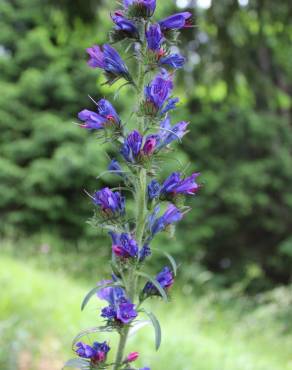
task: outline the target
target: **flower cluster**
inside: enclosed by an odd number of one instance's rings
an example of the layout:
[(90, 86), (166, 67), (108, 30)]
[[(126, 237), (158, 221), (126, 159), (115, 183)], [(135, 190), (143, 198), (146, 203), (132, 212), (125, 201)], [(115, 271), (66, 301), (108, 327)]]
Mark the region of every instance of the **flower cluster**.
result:
[(79, 357), (89, 359), (91, 363), (91, 365), (100, 365), (106, 361), (107, 354), (110, 350), (110, 348), (106, 342), (101, 343), (97, 342), (94, 342), (92, 346), (86, 344), (82, 342), (78, 342), (76, 345), (76, 353)]
[[(167, 253), (171, 267), (166, 265), (153, 277), (146, 272), (148, 259), (153, 255), (151, 248), (152, 240), (158, 233), (174, 230), (174, 225), (183, 218), (188, 208), (183, 206), (186, 197), (195, 195), (201, 187), (197, 181), (199, 172), (188, 176), (178, 171), (172, 173), (166, 178), (162, 179), (157, 176), (161, 156), (170, 152), (173, 143), (181, 141), (187, 133), (189, 122), (183, 121), (172, 124), (170, 114), (177, 106), (179, 99), (173, 95), (175, 72), (184, 66), (185, 59), (177, 50), (173, 52), (172, 46), (180, 30), (191, 27), (191, 16), (189, 12), (178, 13), (157, 21), (152, 20), (156, 7), (156, 0), (123, 0), (121, 8), (111, 14), (113, 29), (110, 33), (111, 44), (127, 39), (130, 46), (127, 50), (132, 50), (137, 67), (129, 68), (115, 48), (109, 44), (92, 46), (86, 50), (89, 55), (88, 66), (103, 70), (107, 83), (111, 85), (120, 79), (125, 79), (127, 87), (138, 94), (131, 118), (135, 117), (135, 128), (130, 130), (109, 101), (103, 98), (96, 102), (95, 110), (84, 109), (78, 113), (81, 127), (93, 131), (99, 131), (99, 137), (104, 137), (112, 146), (115, 156), (109, 163), (107, 172), (114, 173), (123, 184), (115, 189), (106, 187), (89, 194), (95, 207), (93, 224), (106, 230), (111, 240), (111, 279), (101, 281), (88, 293), (83, 302), (82, 309), (94, 295), (107, 304), (101, 310), (100, 315), (105, 324), (97, 330), (106, 332), (117, 331), (119, 335), (118, 351), (110, 363), (108, 360), (110, 348), (107, 342), (94, 342), (90, 345), (81, 341), (75, 343), (75, 352), (78, 358), (68, 361), (67, 366), (76, 365), (90, 369), (112, 368), (114, 370), (137, 370), (132, 363), (139, 360), (139, 352), (132, 352), (125, 356), (124, 351), (130, 329), (134, 328), (140, 315), (147, 313), (155, 326), (155, 333), (160, 332), (159, 323), (153, 314), (143, 310), (142, 305), (148, 297), (160, 297), (167, 300), (175, 278), (176, 268), (174, 259)], [(126, 207), (125, 191), (133, 195), (134, 207)], [(138, 370), (151, 370), (147, 366)], [(96, 332), (96, 329), (84, 333)], [(77, 338), (83, 337), (83, 332)]]
[[(128, 298), (124, 289), (120, 287), (108, 287), (102, 288), (98, 291), (98, 297), (103, 300), (108, 301), (109, 305), (101, 310), (101, 316), (106, 319), (109, 323), (122, 324), (128, 324), (137, 317), (137, 312), (134, 305)], [(103, 281), (98, 284), (101, 285), (105, 282)], [(109, 284), (112, 281), (108, 281)]]

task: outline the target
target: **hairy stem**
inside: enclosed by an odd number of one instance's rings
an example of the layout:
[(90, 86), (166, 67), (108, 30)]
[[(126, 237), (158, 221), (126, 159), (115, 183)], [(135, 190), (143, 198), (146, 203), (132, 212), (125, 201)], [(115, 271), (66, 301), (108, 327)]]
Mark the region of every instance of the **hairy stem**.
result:
[[(137, 180), (135, 188), (135, 197), (134, 195), (136, 210), (136, 224), (135, 237), (138, 244), (140, 247), (142, 242), (144, 233), (146, 212), (147, 211), (146, 202), (146, 197), (147, 175), (145, 168), (139, 168), (137, 176)], [(137, 85), (138, 89), (138, 95), (137, 100), (138, 110), (143, 98), (145, 70), (143, 60), (143, 54), (146, 50), (145, 43), (145, 22), (143, 19), (140, 24), (141, 56), (141, 60), (139, 60)], [(122, 362), (124, 358), (124, 354), (129, 332), (131, 326), (127, 326), (121, 329), (119, 343), (113, 370), (120, 370)], [(130, 270), (129, 269), (128, 276), (127, 293), (131, 301), (134, 302), (137, 288), (138, 278), (135, 274), (136, 270), (136, 266), (134, 264)], [(143, 130), (144, 122), (143, 118), (139, 120), (139, 127), (142, 132)]]

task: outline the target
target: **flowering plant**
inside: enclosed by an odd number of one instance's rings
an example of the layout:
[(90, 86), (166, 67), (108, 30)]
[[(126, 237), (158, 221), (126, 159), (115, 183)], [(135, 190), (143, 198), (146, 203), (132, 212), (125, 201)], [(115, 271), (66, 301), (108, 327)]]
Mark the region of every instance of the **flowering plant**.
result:
[[(111, 260), (112, 278), (100, 282), (87, 294), (82, 304), (82, 310), (94, 295), (107, 303), (99, 315), (105, 321), (103, 326), (81, 332), (73, 341), (76, 358), (69, 360), (65, 366), (83, 369), (95, 369), (132, 370), (137, 369), (133, 364), (140, 355), (136, 352), (125, 355), (126, 342), (130, 332), (139, 322), (139, 316), (145, 313), (154, 327), (156, 350), (161, 344), (161, 329), (158, 321), (153, 313), (144, 310), (143, 303), (150, 297), (160, 297), (167, 302), (176, 272), (176, 262), (167, 252), (161, 252), (168, 258), (169, 266), (165, 266), (153, 277), (144, 271), (144, 266), (152, 254), (151, 243), (156, 234), (172, 229), (174, 224), (181, 220), (188, 209), (184, 204), (184, 197), (195, 195), (200, 187), (196, 181), (199, 174), (195, 173), (188, 177), (179, 172), (174, 172), (161, 182), (157, 180), (157, 164), (162, 153), (169, 152), (172, 143), (182, 139), (187, 132), (188, 122), (183, 121), (172, 125), (169, 112), (175, 109), (179, 99), (173, 96), (175, 70), (183, 66), (185, 58), (178, 53), (171, 53), (171, 47), (177, 39), (179, 30), (190, 26), (191, 14), (187, 12), (176, 14), (156, 22), (152, 19), (156, 6), (156, 0), (123, 0), (123, 9), (115, 11), (111, 17), (115, 27), (110, 33), (110, 43), (102, 46), (95, 45), (87, 50), (89, 57), (88, 66), (103, 70), (108, 84), (112, 84), (121, 79), (138, 94), (135, 106), (136, 128), (129, 132), (111, 103), (104, 98), (96, 102), (96, 111), (82, 110), (78, 115), (81, 127), (99, 133), (99, 137), (108, 138), (116, 150), (119, 160), (115, 158), (109, 163), (108, 171), (120, 177), (124, 187), (116, 189), (104, 188), (89, 195), (95, 207), (95, 212), (92, 223), (107, 230), (112, 241)], [(117, 331), (119, 338), (115, 359), (110, 363), (107, 358), (110, 350), (109, 342), (95, 342), (89, 345), (82, 341), (82, 337), (91, 333)], [(111, 45), (123, 41), (128, 42), (137, 62), (137, 71), (131, 72), (115, 48)], [(131, 218), (126, 209), (126, 199), (120, 190), (129, 190), (133, 194), (136, 212)], [(150, 370), (146, 367), (139, 370)]]

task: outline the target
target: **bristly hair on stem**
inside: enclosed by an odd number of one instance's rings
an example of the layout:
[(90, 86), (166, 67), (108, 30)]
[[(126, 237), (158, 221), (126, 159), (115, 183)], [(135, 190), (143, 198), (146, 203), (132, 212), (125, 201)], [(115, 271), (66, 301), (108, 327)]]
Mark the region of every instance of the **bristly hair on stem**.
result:
[[(141, 356), (136, 352), (126, 353), (127, 341), (130, 334), (145, 326), (138, 318), (141, 314), (146, 314), (155, 332), (155, 347), (158, 351), (161, 341), (161, 327), (155, 315), (142, 307), (148, 297), (157, 297), (168, 303), (170, 293), (177, 271), (177, 265), (174, 258), (166, 251), (160, 250), (168, 263), (152, 277), (147, 271), (147, 262), (152, 256), (151, 243), (157, 234), (163, 232), (171, 236), (175, 233), (175, 226), (191, 209), (184, 204), (187, 197), (196, 194), (200, 187), (196, 180), (200, 173), (194, 173), (188, 178), (185, 173), (189, 166), (182, 165), (176, 157), (171, 158), (179, 163), (179, 171), (172, 173), (165, 179), (157, 178), (164, 163), (175, 150), (171, 145), (175, 142), (180, 142), (187, 133), (188, 122), (183, 121), (171, 126), (170, 117), (171, 111), (175, 109), (179, 99), (173, 96), (175, 70), (183, 67), (185, 58), (178, 53), (171, 54), (170, 45), (176, 44), (179, 33), (182, 29), (190, 27), (191, 14), (187, 12), (175, 14), (158, 21), (154, 20), (156, 0), (122, 0), (120, 8), (110, 15), (115, 26), (110, 33), (110, 44), (94, 45), (86, 50), (89, 55), (88, 65), (92, 68), (102, 70), (106, 79), (105, 84), (112, 85), (121, 78), (125, 82), (115, 91), (114, 100), (118, 98), (121, 90), (125, 88), (131, 88), (137, 96), (133, 101), (130, 118), (124, 122), (135, 121), (135, 129), (130, 131), (111, 103), (103, 98), (97, 101), (89, 95), (89, 99), (97, 106), (94, 112), (85, 108), (79, 112), (80, 127), (96, 134), (97, 139), (102, 143), (110, 143), (115, 157), (109, 157), (109, 168), (98, 175), (97, 180), (109, 173), (117, 177), (119, 185), (112, 188), (105, 187), (96, 191), (84, 191), (94, 208), (93, 217), (87, 222), (94, 227), (98, 227), (107, 231), (111, 241), (109, 266), (111, 270), (107, 279), (97, 282), (84, 298), (82, 305), (82, 310), (94, 296), (106, 303), (100, 314), (104, 324), (90, 328), (78, 334), (74, 341), (73, 349), (76, 356), (65, 364), (65, 367), (72, 367), (81, 369), (150, 370), (149, 366), (138, 369), (133, 363)], [(116, 331), (119, 337), (115, 350), (110, 348), (108, 341), (101, 342), (92, 340), (89, 345), (83, 337)], [(112, 45), (121, 44), (121, 51), (133, 54), (124, 60)], [(134, 201), (134, 210), (126, 207), (126, 195)], [(114, 361), (108, 362), (108, 354), (111, 350)], [(136, 65), (129, 69), (128, 64), (132, 64), (134, 59)]]

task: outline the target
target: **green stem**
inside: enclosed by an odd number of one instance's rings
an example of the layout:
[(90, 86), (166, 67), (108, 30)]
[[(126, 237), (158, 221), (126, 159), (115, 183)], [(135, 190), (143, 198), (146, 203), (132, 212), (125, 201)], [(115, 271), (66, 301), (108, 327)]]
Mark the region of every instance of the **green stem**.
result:
[[(145, 168), (140, 168), (138, 172), (138, 177), (135, 189), (136, 217), (136, 226), (135, 237), (138, 245), (141, 245), (144, 233), (146, 212), (147, 212), (146, 201), (147, 174)], [(126, 326), (121, 329), (119, 342), (113, 370), (120, 370), (124, 358), (124, 354), (129, 332), (131, 326)], [(133, 303), (135, 300), (136, 292), (137, 288), (138, 278), (135, 274), (136, 270), (136, 265), (133, 265), (131, 269), (129, 269), (127, 283), (127, 293), (129, 298)], [(137, 78), (138, 96), (137, 100), (138, 110), (143, 98), (145, 71), (143, 60), (140, 60), (138, 67), (138, 80)], [(140, 26), (141, 52), (144, 53), (146, 49), (145, 36), (145, 22), (143, 20)], [(144, 121), (142, 117), (139, 122), (140, 130), (143, 132)], [(142, 59), (143, 55), (141, 55)]]
[(141, 168), (139, 171), (139, 177), (138, 184), (136, 192), (136, 204), (137, 208), (136, 221), (136, 240), (139, 246), (140, 245), (141, 245), (143, 237), (145, 225), (145, 214), (147, 210), (146, 201), (147, 174), (145, 168)]

